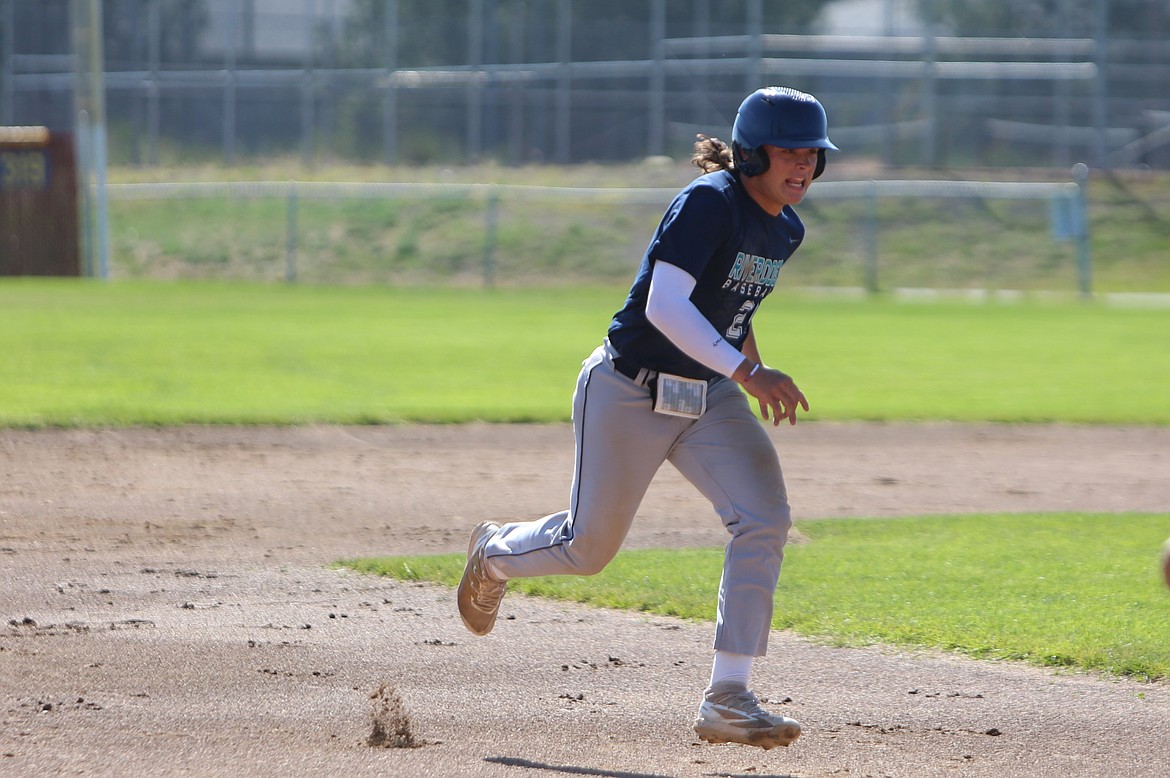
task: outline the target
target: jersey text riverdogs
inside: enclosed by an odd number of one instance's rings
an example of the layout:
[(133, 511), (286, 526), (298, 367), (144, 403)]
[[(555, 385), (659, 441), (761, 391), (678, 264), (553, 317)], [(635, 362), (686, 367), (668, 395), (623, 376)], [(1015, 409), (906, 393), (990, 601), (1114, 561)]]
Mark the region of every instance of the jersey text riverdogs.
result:
[(760, 256), (738, 252), (722, 288), (726, 290), (731, 290), (747, 296), (759, 298), (765, 296), (774, 288), (780, 271), (786, 260), (782, 259), (776, 260)]

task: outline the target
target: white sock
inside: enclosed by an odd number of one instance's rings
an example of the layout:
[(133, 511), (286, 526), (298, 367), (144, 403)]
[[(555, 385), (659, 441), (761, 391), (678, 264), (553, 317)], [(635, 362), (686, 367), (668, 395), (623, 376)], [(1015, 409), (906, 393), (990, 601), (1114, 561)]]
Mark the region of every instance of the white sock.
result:
[(751, 670), (752, 656), (717, 650), (714, 657), (709, 689), (719, 683), (741, 685), (747, 690)]
[(489, 558), (485, 558), (484, 563), (484, 567), (486, 571), (490, 576), (498, 581), (503, 582), (509, 580), (507, 576), (503, 575), (493, 561)]

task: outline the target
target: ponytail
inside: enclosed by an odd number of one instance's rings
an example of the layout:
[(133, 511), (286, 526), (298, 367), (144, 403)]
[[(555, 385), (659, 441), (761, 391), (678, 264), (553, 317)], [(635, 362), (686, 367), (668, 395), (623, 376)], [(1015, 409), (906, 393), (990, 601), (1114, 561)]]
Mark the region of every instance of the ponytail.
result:
[(691, 162), (705, 173), (715, 172), (721, 170), (733, 171), (735, 167), (731, 148), (722, 140), (702, 134), (698, 134), (693, 149)]

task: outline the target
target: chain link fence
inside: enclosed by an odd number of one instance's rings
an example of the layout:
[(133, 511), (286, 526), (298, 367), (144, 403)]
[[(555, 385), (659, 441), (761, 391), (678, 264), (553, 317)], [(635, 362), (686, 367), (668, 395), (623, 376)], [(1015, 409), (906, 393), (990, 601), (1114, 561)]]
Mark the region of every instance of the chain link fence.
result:
[[(629, 283), (657, 221), (677, 190), (665, 188), (598, 188), (479, 184), (330, 183), (293, 182), (120, 184), (110, 186), (114, 277), (228, 279), (329, 284), (357, 283), (534, 286)], [(809, 239), (785, 272), (789, 284), (873, 293), (920, 288), (951, 288), (987, 292), (1047, 290), (1086, 295), (1092, 292), (1092, 266), (1082, 171), (1078, 182), (977, 182), (912, 180), (820, 182), (799, 209), (809, 228)]]
[[(105, 77), (112, 164), (150, 165), (196, 161), (236, 165), (275, 155), (293, 156), (307, 167), (335, 160), (453, 164), (489, 159), (515, 164), (539, 162), (626, 161), (660, 154), (685, 155), (696, 132), (726, 135), (742, 95), (767, 82), (786, 83), (818, 94), (829, 108), (835, 139), (853, 158), (872, 157), (887, 165), (1068, 167), (1079, 159), (1098, 166), (1170, 168), (1170, 7), (1159, 0), (1130, 0), (1110, 17), (1106, 0), (1061, 0), (1062, 13), (1024, 17), (1011, 27), (969, 23), (966, 33), (932, 23), (908, 3), (874, 3), (885, 14), (868, 27), (797, 12), (832, 4), (741, 2), (518, 0), (106, 0), (104, 17)], [(72, 124), (73, 61), (68, 33), (69, 0), (0, 0), (0, 124), (35, 124), (66, 131)]]

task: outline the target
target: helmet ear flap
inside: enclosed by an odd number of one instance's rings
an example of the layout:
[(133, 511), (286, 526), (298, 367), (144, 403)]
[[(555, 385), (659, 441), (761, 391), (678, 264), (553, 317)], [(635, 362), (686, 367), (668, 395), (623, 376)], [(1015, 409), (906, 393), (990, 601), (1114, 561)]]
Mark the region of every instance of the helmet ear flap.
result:
[[(769, 167), (770, 161), (766, 153), (762, 153), (760, 148), (747, 148), (738, 143), (733, 143), (733, 153), (737, 170), (744, 176), (751, 177), (763, 174)], [(815, 180), (821, 176), (826, 166), (826, 150), (822, 148), (817, 148), (817, 160), (812, 178)]]
[(761, 153), (761, 148), (748, 148), (737, 142), (733, 142), (733, 152), (736, 168), (743, 176), (752, 177), (763, 174), (769, 167), (770, 161), (766, 153)]

